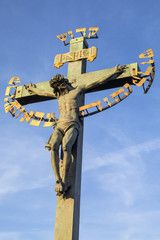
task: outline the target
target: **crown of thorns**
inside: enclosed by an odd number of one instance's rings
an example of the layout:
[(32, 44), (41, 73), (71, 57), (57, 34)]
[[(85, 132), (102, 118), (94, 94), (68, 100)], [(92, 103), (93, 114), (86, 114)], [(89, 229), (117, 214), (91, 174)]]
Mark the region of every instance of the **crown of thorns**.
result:
[(51, 87), (62, 86), (64, 84), (69, 84), (68, 80), (66, 79), (64, 79), (63, 75), (58, 74), (52, 78), (49, 82)]

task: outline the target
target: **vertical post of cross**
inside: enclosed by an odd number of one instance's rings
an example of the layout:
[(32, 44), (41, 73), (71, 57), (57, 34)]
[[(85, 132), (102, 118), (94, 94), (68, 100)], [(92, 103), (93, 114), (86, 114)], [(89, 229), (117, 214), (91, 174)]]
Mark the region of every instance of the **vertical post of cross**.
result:
[[(80, 202), (81, 180), (82, 158), (83, 134), (83, 120), (82, 122), (77, 140), (74, 145), (72, 151), (72, 163), (71, 170), (69, 176), (72, 182), (72, 185), (65, 197), (61, 196), (58, 196), (57, 199), (56, 216), (55, 225), (54, 240), (79, 240), (79, 229), (80, 207)], [(86, 59), (82, 59), (74, 62), (69, 62), (68, 67), (68, 76), (71, 80), (74, 76), (82, 74), (86, 72)], [(74, 52), (89, 47), (84, 37), (76, 38), (70, 41), (70, 52)], [(84, 105), (84, 96), (85, 95), (81, 94), (78, 100), (79, 106)]]

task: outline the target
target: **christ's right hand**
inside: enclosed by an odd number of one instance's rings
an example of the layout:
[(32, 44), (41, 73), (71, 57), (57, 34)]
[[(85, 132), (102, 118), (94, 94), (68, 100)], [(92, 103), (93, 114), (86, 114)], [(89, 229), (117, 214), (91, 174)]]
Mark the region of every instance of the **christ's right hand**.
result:
[(30, 84), (28, 85), (24, 85), (26, 90), (30, 93), (34, 93), (34, 87), (32, 86), (34, 86), (30, 81)]

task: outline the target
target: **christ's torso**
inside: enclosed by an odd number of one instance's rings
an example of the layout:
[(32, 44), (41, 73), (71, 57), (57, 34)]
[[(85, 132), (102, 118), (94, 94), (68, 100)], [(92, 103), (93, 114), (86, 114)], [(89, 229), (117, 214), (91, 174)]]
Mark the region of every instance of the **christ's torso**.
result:
[(69, 91), (68, 93), (63, 95), (58, 98), (58, 102), (59, 108), (60, 117), (58, 121), (58, 123), (79, 123), (79, 110), (78, 101), (77, 97), (79, 93), (76, 89)]

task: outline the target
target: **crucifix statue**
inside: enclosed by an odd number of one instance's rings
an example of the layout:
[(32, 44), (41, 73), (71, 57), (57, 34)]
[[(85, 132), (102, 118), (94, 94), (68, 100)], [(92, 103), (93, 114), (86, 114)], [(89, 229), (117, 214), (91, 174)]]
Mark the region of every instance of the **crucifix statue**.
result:
[[(62, 75), (58, 74), (50, 80), (50, 85), (53, 89), (53, 93), (49, 92), (33, 87), (32, 84), (25, 87), (31, 93), (42, 96), (55, 97), (57, 98), (59, 107), (60, 117), (50, 138), (46, 147), (51, 151), (51, 161), (56, 180), (55, 189), (57, 196), (67, 192), (68, 188), (71, 186), (72, 182), (67, 179), (67, 176), (72, 158), (72, 148), (78, 136), (81, 123), (79, 116), (79, 96), (90, 90), (94, 87), (104, 84), (110, 78), (114, 76), (122, 73), (125, 67), (125, 66), (120, 67), (117, 65), (114, 71), (110, 74), (104, 78), (98, 79), (96, 83), (90, 83), (84, 82), (75, 88), (72, 87), (72, 86)], [(60, 161), (59, 160), (59, 148), (62, 143), (63, 157), (63, 173), (60, 177), (59, 165)]]
[[(142, 86), (145, 94), (147, 93), (153, 81), (155, 72), (153, 56), (152, 48), (139, 55), (140, 58), (152, 58), (147, 62), (142, 62), (142, 64), (151, 64), (147, 69), (145, 73), (141, 72), (138, 64), (136, 63), (121, 66), (117, 65), (113, 68), (106, 69), (94, 72), (86, 73), (86, 60), (92, 62), (96, 57), (98, 48), (94, 47), (89, 48), (86, 39), (94, 38), (98, 38), (97, 34), (98, 28), (89, 28), (89, 34), (86, 38), (86, 28), (76, 29), (76, 32), (80, 32), (82, 36), (74, 39), (72, 31), (56, 36), (66, 45), (70, 44), (70, 53), (56, 55), (53, 65), (57, 68), (61, 67), (65, 62), (68, 62), (68, 73), (66, 78), (58, 74), (49, 81), (28, 85), (18, 86), (15, 84), (20, 83), (20, 79), (16, 77), (11, 78), (5, 95), (9, 95), (5, 99), (5, 110), (18, 118), (21, 114), (25, 114), (20, 120), (21, 123), (25, 120), (32, 125), (39, 126), (41, 122), (45, 122), (44, 127), (54, 126), (54, 130), (49, 139), (45, 148), (51, 151), (51, 162), (55, 177), (55, 189), (57, 197), (57, 203), (54, 240), (79, 240), (79, 234), (80, 195), (81, 183), (82, 152), (83, 134), (83, 118), (105, 110), (115, 105), (127, 97), (132, 93), (132, 89), (130, 85)], [(29, 114), (23, 106), (31, 103), (43, 101), (57, 99), (59, 108), (60, 116), (58, 120), (53, 113), (48, 113), (45, 119), (45, 113), (30, 111)], [(94, 102), (90, 104), (84, 105), (84, 97), (86, 93), (121, 87), (110, 95), (110, 100), (107, 96), (103, 100), (104, 107), (101, 101)], [(68, 35), (72, 38), (69, 43), (65, 43)], [(13, 94), (11, 96), (11, 90), (15, 90)], [(94, 111), (90, 112), (91, 108)], [(61, 145), (61, 152), (59, 150)]]

